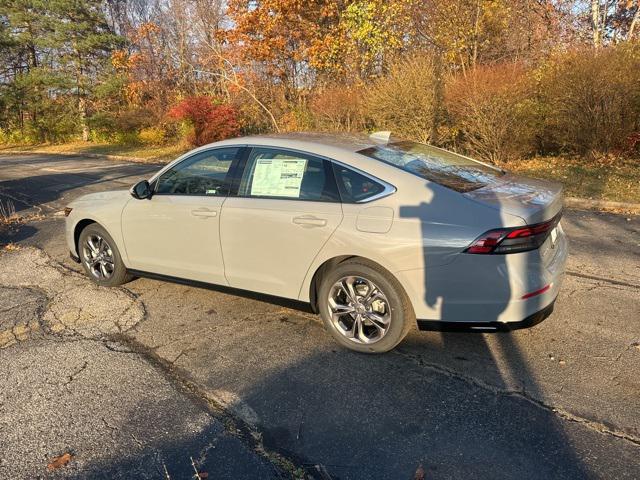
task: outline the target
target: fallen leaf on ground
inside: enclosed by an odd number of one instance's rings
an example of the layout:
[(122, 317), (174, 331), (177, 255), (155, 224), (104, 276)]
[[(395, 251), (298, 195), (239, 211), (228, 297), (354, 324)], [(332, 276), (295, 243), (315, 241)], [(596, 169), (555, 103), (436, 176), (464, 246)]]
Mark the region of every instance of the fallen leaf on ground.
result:
[(73, 456), (69, 452), (64, 453), (64, 454), (54, 458), (47, 466), (47, 470), (52, 470), (60, 468), (68, 464), (71, 460)]

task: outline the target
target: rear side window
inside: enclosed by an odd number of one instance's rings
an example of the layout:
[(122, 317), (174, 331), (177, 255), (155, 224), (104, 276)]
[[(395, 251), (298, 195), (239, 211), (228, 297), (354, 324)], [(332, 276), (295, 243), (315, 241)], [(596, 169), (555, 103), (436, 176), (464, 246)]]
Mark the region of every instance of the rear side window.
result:
[(355, 203), (364, 201), (381, 193), (385, 190), (385, 186), (375, 181), (369, 177), (355, 171), (351, 169), (335, 163), (333, 166), (341, 197), (344, 203)]
[(264, 148), (253, 148), (246, 165), (239, 189), (239, 195), (244, 197), (279, 198), (299, 200), (335, 202), (339, 201), (339, 196), (331, 167), (328, 161), (306, 154), (282, 149)]
[(496, 182), (496, 178), (505, 174), (500, 170), (457, 154), (427, 145), (409, 141), (399, 141), (358, 151), (362, 155), (390, 164), (423, 178), (459, 192), (468, 192)]

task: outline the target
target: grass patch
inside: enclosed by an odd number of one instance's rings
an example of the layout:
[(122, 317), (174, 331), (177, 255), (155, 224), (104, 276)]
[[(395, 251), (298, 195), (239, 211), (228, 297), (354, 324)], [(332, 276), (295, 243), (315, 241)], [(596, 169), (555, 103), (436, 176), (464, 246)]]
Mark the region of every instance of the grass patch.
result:
[(510, 162), (504, 166), (509, 171), (527, 176), (556, 181), (564, 184), (566, 196), (577, 197), (598, 200), (604, 200), (634, 203), (640, 203), (640, 160), (611, 157), (606, 157), (590, 159), (582, 157), (539, 157)]

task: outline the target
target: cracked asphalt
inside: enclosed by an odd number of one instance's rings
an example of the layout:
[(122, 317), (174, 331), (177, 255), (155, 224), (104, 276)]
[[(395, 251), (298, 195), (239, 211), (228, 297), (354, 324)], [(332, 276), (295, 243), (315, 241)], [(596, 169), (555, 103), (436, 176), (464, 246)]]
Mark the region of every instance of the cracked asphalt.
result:
[[(396, 351), (382, 356), (363, 356), (338, 348), (313, 314), (251, 298), (140, 278), (117, 290), (94, 287), (67, 257), (61, 211), (70, 200), (83, 193), (127, 187), (159, 167), (77, 157), (18, 155), (0, 157), (0, 201), (11, 199), (20, 214), (32, 220), (0, 236), (19, 247), (0, 253), (0, 478), (193, 478), (194, 467), (212, 478), (259, 478), (410, 479), (421, 463), (428, 478), (640, 478), (640, 222), (639, 218), (580, 211), (566, 211), (562, 222), (572, 244), (567, 275), (553, 316), (534, 328), (506, 334), (412, 332)], [(74, 455), (67, 466), (48, 472), (47, 462), (66, 451)]]

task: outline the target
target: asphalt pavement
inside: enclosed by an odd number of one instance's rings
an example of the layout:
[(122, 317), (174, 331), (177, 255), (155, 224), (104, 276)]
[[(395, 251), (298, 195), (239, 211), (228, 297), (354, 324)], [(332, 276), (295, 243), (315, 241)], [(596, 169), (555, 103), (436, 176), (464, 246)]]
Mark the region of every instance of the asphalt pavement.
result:
[[(67, 203), (82, 193), (128, 187), (160, 167), (59, 155), (0, 156), (0, 201), (11, 200), (19, 214), (31, 220), (0, 238), (19, 247), (0, 253), (0, 380), (0, 478), (68, 477), (193, 478), (194, 468), (214, 478), (285, 478), (303, 476), (338, 479), (411, 479), (421, 464), (427, 478), (640, 478), (640, 218), (567, 210), (562, 222), (571, 242), (568, 270), (553, 316), (532, 329), (498, 334), (414, 332), (393, 352), (379, 356), (360, 355), (337, 347), (313, 314), (252, 298), (140, 278), (117, 290), (93, 287), (67, 255), (61, 211)], [(68, 451), (74, 455), (67, 466), (47, 471), (47, 462)]]

